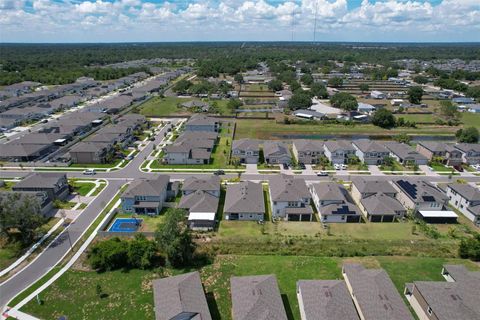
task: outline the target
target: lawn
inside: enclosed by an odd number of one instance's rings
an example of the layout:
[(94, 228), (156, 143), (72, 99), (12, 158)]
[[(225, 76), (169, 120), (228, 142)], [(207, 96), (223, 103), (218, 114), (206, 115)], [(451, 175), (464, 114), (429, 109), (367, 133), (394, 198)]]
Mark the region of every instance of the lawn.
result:
[(382, 171), (404, 171), (408, 170), (407, 168), (398, 162), (399, 161), (394, 160), (392, 166), (382, 165), (379, 166), (379, 169)]
[(112, 168), (118, 165), (122, 160), (123, 159), (115, 159), (113, 162), (109, 163), (103, 163), (98, 164), (94, 163), (74, 163), (70, 164), (70, 167), (75, 168)]
[(412, 114), (405, 113), (401, 114), (395, 114), (396, 119), (400, 118), (404, 118), (405, 121), (412, 121), (418, 123), (422, 123), (433, 124), (437, 118), (434, 114)]
[(318, 123), (288, 124), (278, 123), (274, 120), (244, 119), (237, 119), (237, 123), (235, 139), (247, 138), (268, 139), (280, 139), (284, 136), (292, 135), (296, 138), (315, 138), (315, 135), (330, 135), (334, 134), (341, 135), (350, 135), (354, 134), (367, 135), (379, 135), (390, 136), (402, 133), (417, 135), (421, 134), (442, 135), (453, 135), (458, 128), (454, 127), (434, 126), (418, 126), (418, 128), (401, 128), (389, 130), (385, 129), (369, 124), (359, 124), (352, 126), (348, 126), (341, 124), (324, 124)]
[[(341, 279), (341, 265), (346, 262), (363, 263), (366, 267), (385, 268), (401, 295), (405, 283), (420, 280), (443, 281), (441, 274), (442, 265), (446, 263), (461, 263), (474, 270), (478, 268), (470, 261), (455, 259), (386, 256), (350, 258), (293, 256), (246, 256), (226, 255), (215, 258), (214, 262), (199, 269), (206, 293), (213, 319), (231, 319), (230, 277), (237, 276), (275, 274), (289, 319), (300, 320), (296, 290), (296, 281), (304, 279)], [(156, 278), (190, 271), (192, 270), (162, 268), (153, 270), (142, 270), (118, 271), (99, 273), (88, 271), (69, 270), (39, 296), (43, 303), (39, 305), (34, 299), (20, 310), (42, 318), (57, 318), (64, 315), (71, 319), (116, 319), (120, 317), (128, 319), (154, 319), (152, 280)], [(97, 293), (97, 286), (104, 295), (102, 299)]]
[(1, 180), (4, 182), (3, 186), (0, 187), (0, 191), (11, 191), (13, 186), (14, 186), (16, 182), (10, 181)]
[(472, 126), (477, 128), (480, 129), (480, 114), (475, 114), (468, 112), (464, 112), (466, 113), (462, 113), (461, 121), (463, 122), (465, 128), (466, 127)]
[[(167, 97), (162, 98), (158, 97), (155, 97), (151, 99), (139, 106), (141, 114), (150, 117), (158, 117), (176, 115), (188, 115), (192, 113), (191, 111), (186, 108), (178, 107), (178, 105), (193, 100), (200, 101), (200, 99), (189, 98)], [(231, 114), (230, 110), (227, 107), (228, 100), (211, 100), (206, 102), (213, 106), (217, 106), (220, 114)]]
[[(165, 218), (164, 214), (167, 209), (168, 208), (163, 208), (159, 215), (155, 216), (141, 215), (137, 215), (136, 218), (142, 220), (142, 224), (139, 231), (146, 232), (153, 232), (157, 230), (158, 225), (163, 223)], [(112, 219), (112, 223), (117, 218), (132, 218), (132, 214), (126, 213), (119, 213)], [(110, 227), (107, 227), (107, 231), (108, 229)]]
[(74, 187), (74, 192), (78, 193), (81, 196), (85, 196), (96, 186), (95, 183), (91, 182), (79, 182), (75, 181), (72, 183), (73, 189)]

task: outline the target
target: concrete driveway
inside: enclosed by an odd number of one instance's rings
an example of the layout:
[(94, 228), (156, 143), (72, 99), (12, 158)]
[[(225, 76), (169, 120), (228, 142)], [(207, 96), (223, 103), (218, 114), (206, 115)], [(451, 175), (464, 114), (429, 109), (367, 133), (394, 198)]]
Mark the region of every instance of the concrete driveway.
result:
[(256, 174), (258, 173), (257, 164), (246, 164), (246, 173), (251, 174)]

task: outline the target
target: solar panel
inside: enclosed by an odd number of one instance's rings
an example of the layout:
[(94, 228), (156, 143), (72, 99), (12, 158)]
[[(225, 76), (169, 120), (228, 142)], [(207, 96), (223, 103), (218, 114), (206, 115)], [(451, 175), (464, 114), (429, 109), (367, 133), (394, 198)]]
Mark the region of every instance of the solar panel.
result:
[(434, 202), (435, 200), (436, 199), (432, 196), (422, 196), (423, 201), (428, 202)]
[(409, 181), (402, 180), (398, 180), (397, 183), (411, 198), (416, 199), (417, 195), (417, 189), (416, 185), (412, 185)]
[(332, 211), (332, 214), (356, 214), (356, 211), (351, 211), (347, 205), (341, 205), (343, 206), (339, 206), (336, 210)]

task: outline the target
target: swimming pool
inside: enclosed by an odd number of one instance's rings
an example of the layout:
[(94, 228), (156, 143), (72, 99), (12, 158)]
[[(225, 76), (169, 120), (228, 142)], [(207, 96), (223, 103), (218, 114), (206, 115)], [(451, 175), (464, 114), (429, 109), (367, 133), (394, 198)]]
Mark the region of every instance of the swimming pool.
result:
[(134, 232), (138, 230), (138, 229), (141, 225), (143, 221), (142, 219), (128, 218), (117, 218), (113, 223), (109, 229), (108, 231), (111, 232)]

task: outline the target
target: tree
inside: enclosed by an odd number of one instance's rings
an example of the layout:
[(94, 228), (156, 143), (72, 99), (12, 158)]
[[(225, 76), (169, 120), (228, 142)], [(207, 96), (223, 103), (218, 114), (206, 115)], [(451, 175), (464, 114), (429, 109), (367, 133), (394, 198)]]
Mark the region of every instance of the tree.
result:
[(353, 96), (345, 92), (339, 92), (332, 96), (330, 100), (332, 106), (338, 108), (349, 111), (350, 110), (355, 110), (358, 108), (358, 104), (356, 98)]
[(269, 82), (268, 83), (268, 88), (273, 91), (279, 91), (283, 89), (283, 85), (282, 81), (277, 79), (274, 79)]
[(420, 84), (424, 84), (428, 83), (428, 78), (424, 76), (418, 75), (417, 77), (416, 75), (413, 79), (414, 82)]
[(146, 269), (151, 267), (155, 256), (157, 252), (156, 247), (154, 242), (149, 240), (142, 234), (136, 234), (133, 240), (128, 242), (127, 257), (127, 262), (130, 267), (142, 269)]
[(227, 104), (227, 108), (231, 110), (232, 112), (238, 109), (242, 106), (243, 106), (243, 102), (242, 101), (238, 99), (233, 99), (233, 98), (229, 100)]
[(401, 133), (401, 134), (396, 135), (393, 137), (393, 141), (394, 140), (401, 143), (409, 144), (412, 138), (405, 133)]
[(451, 101), (448, 100), (444, 100), (440, 102), (440, 113), (448, 120), (457, 119), (460, 117), (460, 113), (457, 108)]
[(294, 110), (301, 109), (305, 109), (309, 108), (312, 104), (311, 98), (309, 94), (308, 93), (303, 91), (299, 91), (299, 92), (294, 93), (288, 102), (288, 105), (289, 109)]
[(393, 114), (390, 110), (386, 109), (383, 108), (376, 111), (373, 115), (371, 120), (374, 125), (384, 128), (390, 128), (394, 127), (396, 122)]
[(192, 240), (190, 230), (185, 223), (185, 218), (186, 214), (184, 210), (180, 209), (172, 209), (167, 210), (165, 214), (165, 222), (159, 225), (155, 234), (155, 238), (158, 245), (162, 252), (166, 255), (167, 261), (171, 266), (178, 267), (188, 265), (192, 260), (195, 246)]
[(187, 92), (189, 88), (193, 85), (192, 82), (188, 81), (189, 80), (182, 79), (175, 84), (172, 89), (174, 92), (182, 94)]
[(469, 87), (466, 92), (466, 95), (473, 98), (478, 99), (480, 99), (480, 86), (476, 86), (472, 87)]
[(414, 87), (410, 87), (407, 94), (408, 94), (408, 98), (410, 102), (411, 103), (415, 104), (419, 104), (420, 103), (424, 92), (422, 88), (417, 86), (412, 86)]
[(243, 84), (244, 83), (244, 79), (242, 74), (238, 73), (236, 75), (235, 73), (234, 80), (235, 81), (240, 84)]
[(312, 97), (316, 97), (315, 96), (320, 99), (324, 99), (328, 98), (328, 93), (326, 88), (323, 84), (319, 83), (315, 83), (311, 85), (310, 90), (310, 95), (311, 93)]
[(333, 77), (328, 80), (328, 85), (332, 87), (341, 87), (343, 84), (343, 79), (338, 77)]
[(307, 73), (303, 75), (302, 75), (300, 80), (301, 80), (302, 83), (308, 86), (309, 86), (314, 83), (314, 80), (311, 74)]
[(467, 259), (471, 259), (475, 261), (480, 261), (480, 233), (477, 233), (471, 238), (462, 239), (460, 243), (459, 250), (459, 256), (462, 258)]
[(477, 128), (475, 127), (467, 127), (469, 128), (461, 129), (457, 130), (456, 135), (457, 141), (461, 143), (477, 143), (479, 139), (479, 132)]
[(369, 85), (366, 83), (362, 83), (359, 85), (359, 89), (360, 89), (362, 93), (369, 91)]
[(122, 241), (119, 237), (115, 237), (104, 241), (101, 241), (93, 245), (91, 249), (87, 255), (87, 260), (92, 268), (96, 270), (103, 271), (107, 271), (121, 268), (127, 266), (127, 251), (128, 245), (126, 241)]

